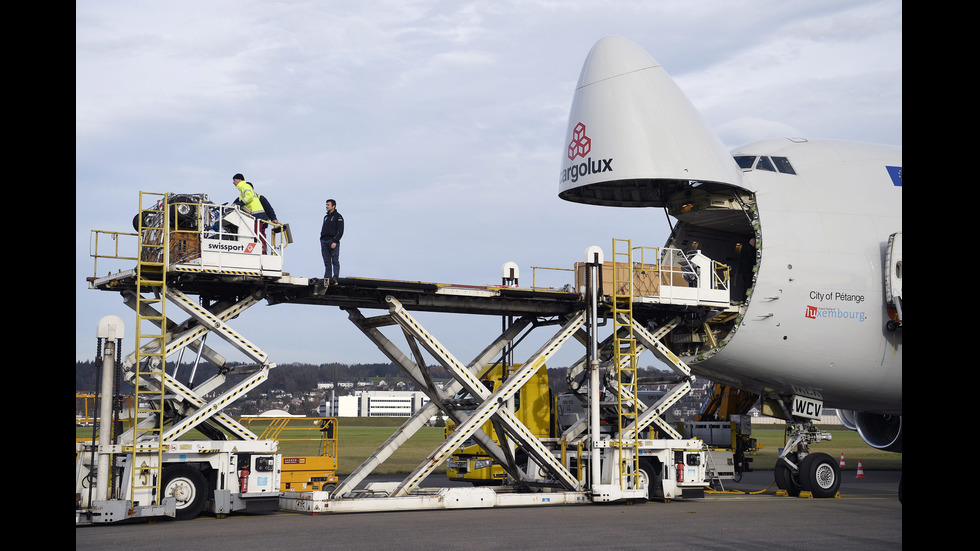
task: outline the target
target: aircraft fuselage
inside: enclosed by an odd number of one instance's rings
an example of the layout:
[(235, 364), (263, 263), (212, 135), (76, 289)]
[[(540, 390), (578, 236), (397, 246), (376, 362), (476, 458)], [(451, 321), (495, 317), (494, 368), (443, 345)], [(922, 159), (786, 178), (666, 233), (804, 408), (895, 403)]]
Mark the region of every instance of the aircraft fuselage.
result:
[[(901, 148), (825, 141), (773, 140), (740, 148), (733, 154), (744, 163), (755, 157), (754, 167), (743, 172), (742, 186), (754, 195), (758, 214), (757, 250), (758, 258), (757, 274), (741, 320), (726, 344), (708, 359), (691, 366), (712, 378), (739, 381), (741, 386), (787, 393), (798, 387), (817, 392), (828, 407), (901, 414), (902, 374), (902, 333), (886, 330), (888, 318), (883, 287), (885, 250), (890, 235), (902, 231), (900, 166)], [(768, 158), (785, 158), (794, 173), (759, 168)]]

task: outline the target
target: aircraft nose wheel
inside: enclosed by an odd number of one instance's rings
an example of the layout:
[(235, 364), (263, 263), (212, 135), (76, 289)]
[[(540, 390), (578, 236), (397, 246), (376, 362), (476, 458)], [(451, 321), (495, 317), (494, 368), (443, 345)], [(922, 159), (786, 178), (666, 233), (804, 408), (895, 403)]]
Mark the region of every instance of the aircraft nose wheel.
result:
[(814, 497), (821, 498), (834, 497), (837, 493), (841, 484), (839, 465), (832, 457), (825, 453), (813, 453), (804, 458), (800, 466), (799, 478), (803, 490), (809, 491)]
[[(774, 468), (774, 477), (778, 488), (786, 491), (788, 495), (794, 497), (798, 496), (801, 490), (801, 486), (797, 473), (782, 459), (778, 459)], [(798, 465), (797, 456), (795, 452), (787, 455), (786, 459), (794, 463)]]

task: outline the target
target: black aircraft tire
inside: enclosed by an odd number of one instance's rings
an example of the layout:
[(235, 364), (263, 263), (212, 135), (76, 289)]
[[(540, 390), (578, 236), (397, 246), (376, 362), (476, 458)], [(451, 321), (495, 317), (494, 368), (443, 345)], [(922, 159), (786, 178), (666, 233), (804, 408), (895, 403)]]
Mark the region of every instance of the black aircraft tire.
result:
[[(795, 497), (800, 494), (801, 488), (797, 474), (793, 472), (792, 468), (782, 459), (778, 459), (774, 468), (774, 476), (776, 484), (778, 488), (786, 491), (789, 496)], [(797, 464), (797, 456), (794, 452), (787, 456), (787, 458)]]
[(805, 457), (800, 466), (799, 480), (803, 489), (810, 492), (815, 498), (825, 498), (834, 497), (840, 488), (841, 480), (839, 465), (832, 457), (825, 453), (812, 453)]

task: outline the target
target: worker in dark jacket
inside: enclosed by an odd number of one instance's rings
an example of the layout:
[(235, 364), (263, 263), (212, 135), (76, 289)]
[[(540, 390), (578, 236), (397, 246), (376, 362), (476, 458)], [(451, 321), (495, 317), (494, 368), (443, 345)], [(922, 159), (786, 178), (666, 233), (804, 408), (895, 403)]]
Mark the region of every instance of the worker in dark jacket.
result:
[(336, 284), (340, 273), (340, 241), (344, 233), (344, 218), (336, 209), (336, 202), (329, 198), (326, 202), (326, 215), (324, 216), (320, 236), (321, 252), (325, 266), (325, 272), (324, 279), (329, 283)]

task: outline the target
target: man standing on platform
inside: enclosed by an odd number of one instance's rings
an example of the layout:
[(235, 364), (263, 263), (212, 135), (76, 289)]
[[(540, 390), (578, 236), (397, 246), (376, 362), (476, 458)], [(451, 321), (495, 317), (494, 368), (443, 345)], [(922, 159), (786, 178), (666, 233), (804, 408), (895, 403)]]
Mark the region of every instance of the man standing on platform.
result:
[(340, 241), (344, 233), (344, 218), (336, 209), (336, 201), (329, 198), (326, 202), (326, 215), (324, 216), (320, 236), (321, 252), (325, 266), (325, 273), (324, 278), (327, 284), (336, 284), (340, 274)]

